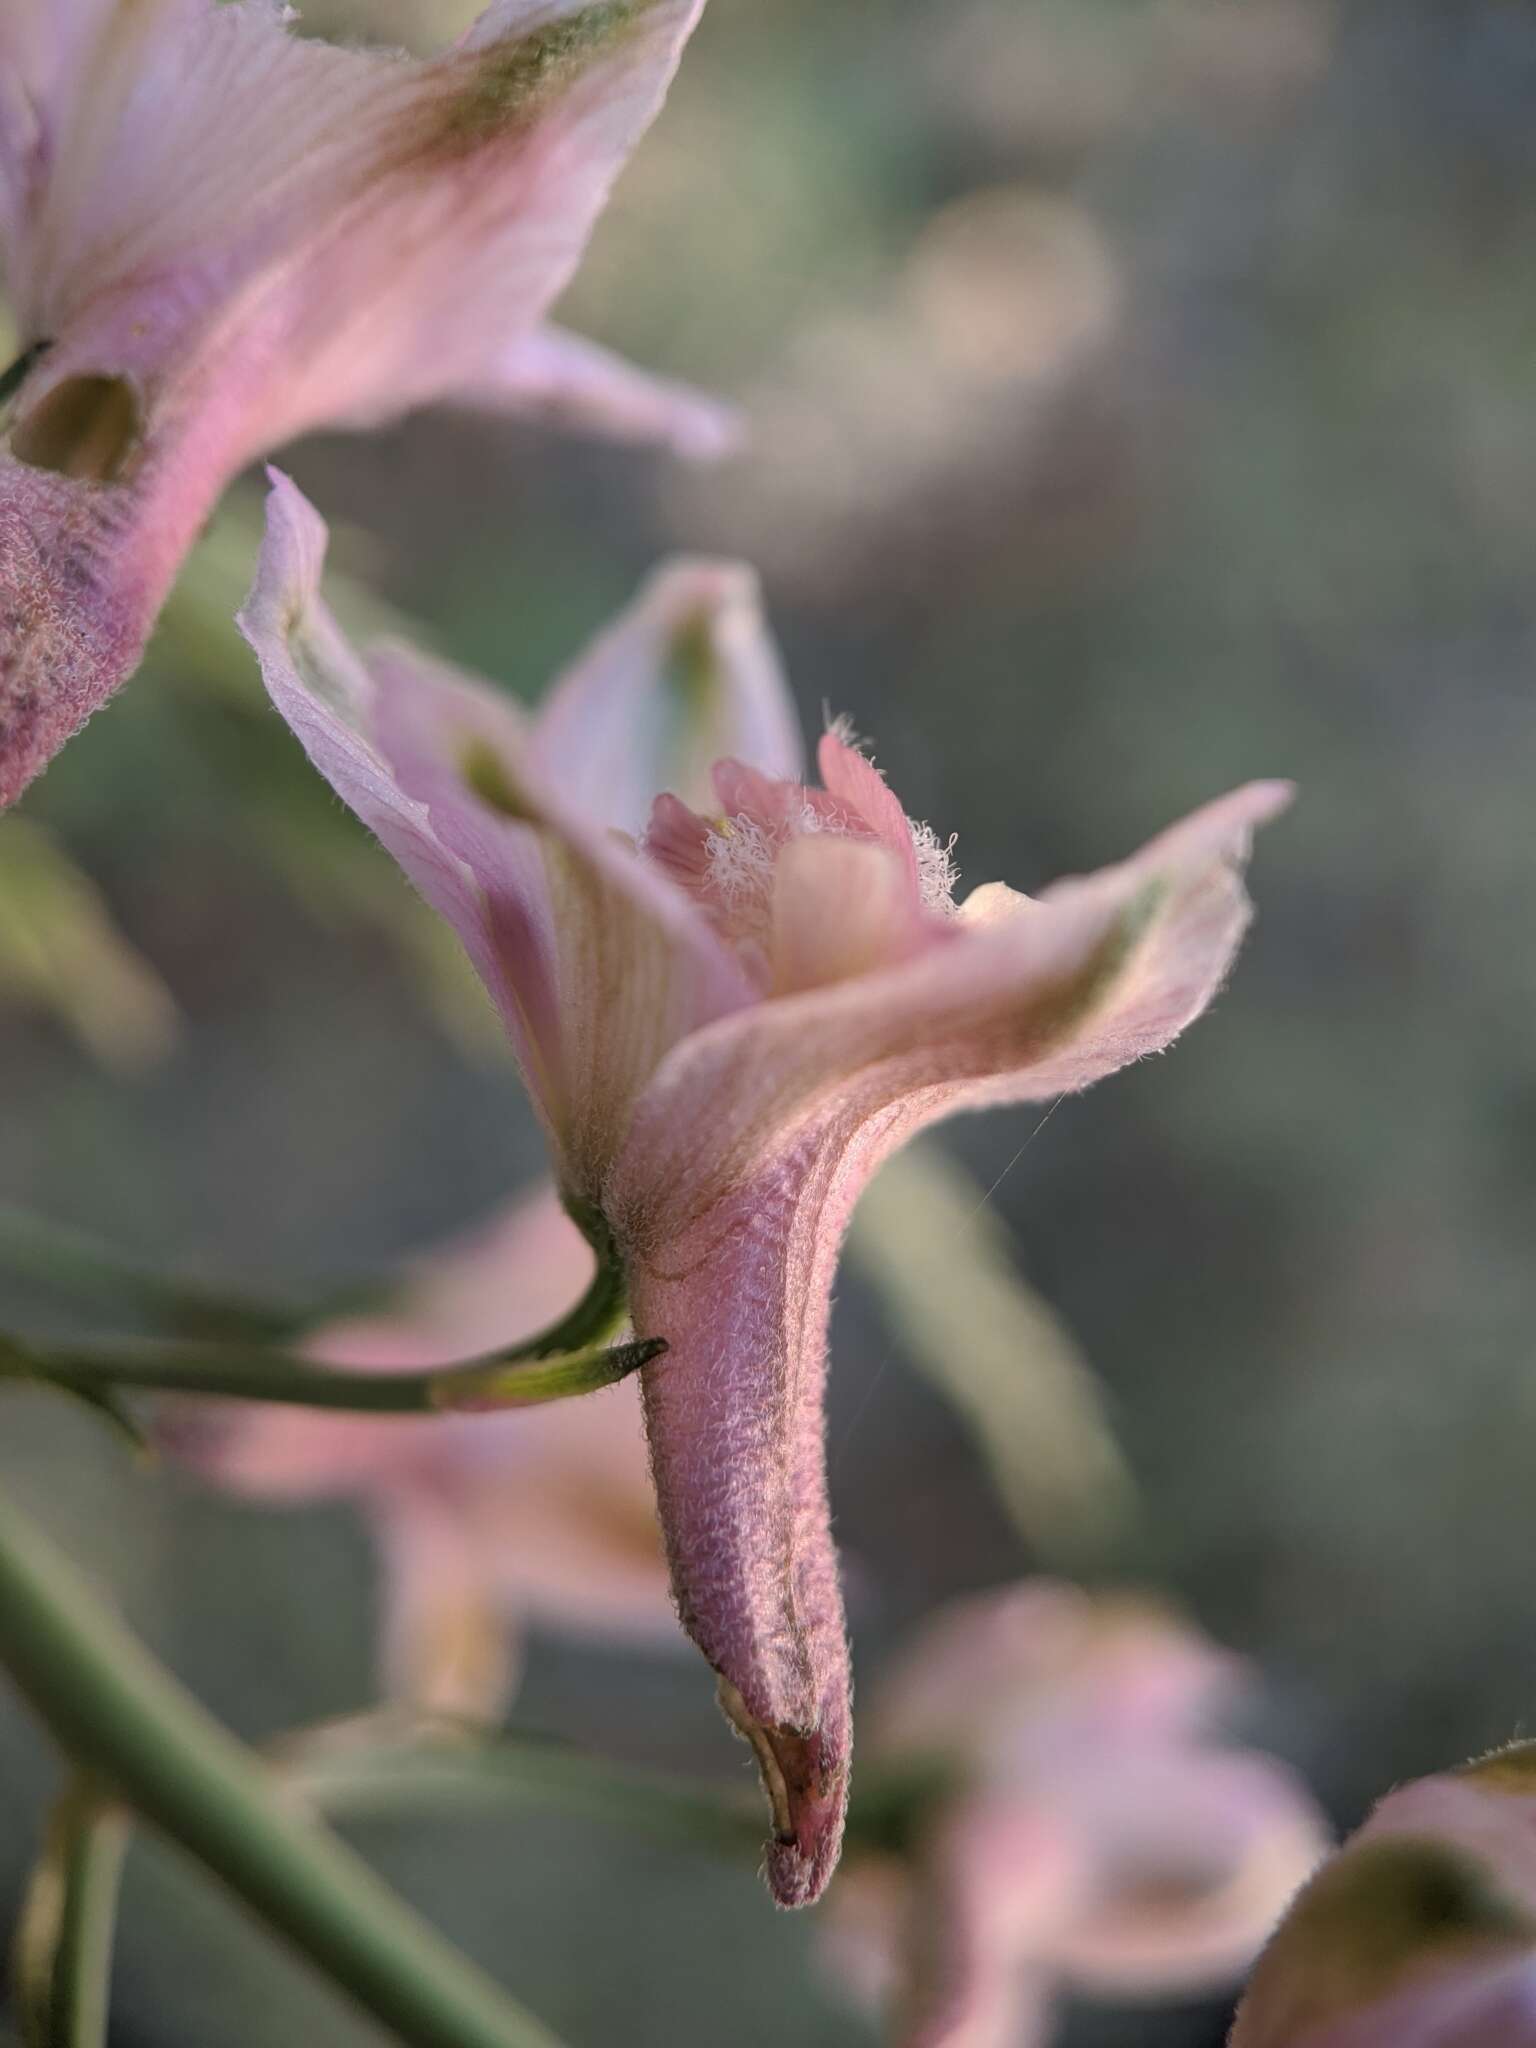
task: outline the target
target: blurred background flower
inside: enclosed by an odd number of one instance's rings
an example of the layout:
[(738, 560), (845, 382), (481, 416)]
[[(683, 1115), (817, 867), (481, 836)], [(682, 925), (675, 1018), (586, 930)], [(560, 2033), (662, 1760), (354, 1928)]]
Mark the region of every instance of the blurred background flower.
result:
[[(1004, 250), (1027, 197), (1112, 284), (1103, 315), (1033, 399), (1009, 378), (959, 477), (939, 463), (822, 528), (839, 569), (759, 519), (756, 482), (792, 467), (771, 442), (697, 485), (656, 457), (451, 417), (299, 448), (291, 466), (337, 530), (331, 562), (452, 656), (533, 695), (665, 551), (764, 544), (772, 609), (811, 726), (825, 697), (850, 711), (918, 816), (966, 818), (966, 873), (1033, 879), (1097, 865), (1200, 797), (1259, 769), (1295, 775), (1303, 796), (1254, 876), (1260, 915), (1240, 973), (1197, 1037), (1094, 1097), (965, 1125), (944, 1138), (1099, 1380), (1093, 1398), (1135, 1480), (1140, 1513), (1090, 1545), (1085, 1577), (1159, 1584), (1264, 1676), (1236, 1731), (1299, 1766), (1345, 1832), (1382, 1792), (1528, 1726), (1536, 1684), (1531, 1608), (1536, 1071), (1533, 1055), (1536, 746), (1532, 123), (1536, 19), (1503, 1), (885, 0), (863, 8), (716, 2), (560, 318), (707, 389), (826, 408), (828, 447), (849, 447), (859, 395), (805, 364), (806, 337), (860, 315), (872, 387), (910, 360), (912, 263), (973, 210)], [(0, 1003), (0, 1200), (26, 1203), (151, 1259), (296, 1294), (460, 1232), (534, 1177), (542, 1148), (456, 962), (416, 936), (436, 927), (297, 756), (227, 623), (255, 549), (221, 524), (192, 569), (144, 674), (55, 764), (18, 814), (80, 872), (182, 1019), (171, 1054), (124, 1082), (31, 998)], [(626, 1832), (529, 1818), (517, 1827), (371, 1823), (368, 1848), (579, 2048), (864, 2039), (818, 1967), (816, 1929), (763, 1913), (756, 1878)], [(374, 1694), (372, 1546), (352, 1511), (320, 1502), (281, 1515), (127, 1467), (114, 1440), (60, 1403), (16, 1395), (0, 1416), (0, 1481), (51, 1519), (210, 1703), (253, 1737), (363, 1706)], [(1051, 1515), (1021, 1529), (997, 1499), (974, 1430), (908, 1361), (925, 1336), (849, 1263), (834, 1326), (833, 1489), (862, 1674), (936, 1602), (1034, 1569)], [(131, 1864), (118, 1979), (118, 2048), (373, 2041), (149, 1850)], [(751, 1779), (685, 1660), (620, 1652), (533, 1624), (513, 1722), (675, 1768), (712, 1751), (724, 1784)], [(1231, 2015), (1226, 1994), (1128, 2010), (1074, 1993), (1059, 2015), (1068, 2048), (1218, 2048)], [(0, 1708), (0, 1882), (14, 1898), (49, 1775), (21, 1715)], [(859, 496), (824, 482), (816, 433), (799, 442), (796, 506)]]
[[(170, 1451), (216, 1484), (274, 1502), (351, 1497), (367, 1512), (382, 1566), (382, 1692), (387, 1701), (416, 1711), (485, 1721), (500, 1717), (516, 1685), (525, 1616), (564, 1630), (653, 1644), (680, 1640), (670, 1601), (635, 1385), (625, 1383), (604, 1393), (524, 1411), (412, 1421), (272, 1406), (180, 1403), (161, 1437)], [(581, 1296), (593, 1274), (593, 1254), (549, 1187), (522, 1198), (459, 1242), (420, 1260), (390, 1310), (324, 1326), (304, 1346), (310, 1356), (343, 1367), (407, 1370), (443, 1366), (492, 1354), (556, 1322)]]
[(956, 1602), (926, 1623), (870, 1693), (862, 1725), (861, 1769), (918, 1790), (885, 1853), (852, 1850), (848, 1873), (832, 1893), (823, 1928), (831, 1966), (885, 2014), (892, 2039), (909, 2048), (1028, 2048), (1054, 2039), (1053, 2009), (1063, 1988), (1134, 2000), (1200, 1991), (1237, 1978), (1323, 1852), (1327, 1831), (1301, 1781), (1271, 1759), (1216, 1744), (1215, 1725), (1239, 1686), (1241, 1665), (1155, 1606), (1089, 1597), (1064, 1584), (1041, 1580)]

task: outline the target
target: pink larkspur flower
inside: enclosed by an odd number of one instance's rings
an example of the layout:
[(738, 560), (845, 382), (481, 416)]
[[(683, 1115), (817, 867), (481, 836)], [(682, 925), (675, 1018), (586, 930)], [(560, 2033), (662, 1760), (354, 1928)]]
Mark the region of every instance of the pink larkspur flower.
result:
[[(277, 481), (257, 586), (242, 617), (275, 701), (322, 772), (459, 932), (501, 1013), (546, 1127), (564, 1195), (599, 1210), (624, 1257), (636, 1330), (671, 1347), (643, 1376), (650, 1446), (679, 1613), (720, 1679), (722, 1704), (756, 1751), (774, 1812), (769, 1884), (785, 1904), (816, 1897), (835, 1865), (847, 1798), (850, 1675), (824, 1468), (823, 1387), (830, 1292), (843, 1228), (860, 1189), (884, 1155), (926, 1122), (964, 1106), (1057, 1097), (1169, 1043), (1219, 988), (1248, 917), (1237, 871), (1252, 829), (1287, 802), (1284, 784), (1251, 784), (1195, 814), (1123, 865), (1028, 898), (993, 883), (955, 904), (948, 849), (912, 824), (870, 761), (834, 731), (820, 742), (820, 787), (805, 782), (791, 714), (748, 571), (695, 563), (662, 574), (530, 721), (504, 696), (396, 647), (364, 659), (347, 646), (318, 595), (325, 529), (289, 483)], [(640, 793), (676, 718), (718, 699), (738, 741)]]
[[(383, 1566), (383, 1683), (389, 1698), (425, 1710), (486, 1720), (503, 1708), (515, 1681), (520, 1624), (528, 1618), (594, 1636), (665, 1642), (675, 1634), (635, 1389), (625, 1384), (592, 1397), (533, 1409), (423, 1421), (269, 1406), (198, 1407), (168, 1425), (167, 1444), (207, 1478), (236, 1492), (280, 1502), (345, 1496), (363, 1506), (377, 1538)], [(344, 1368), (415, 1370), (488, 1354), (554, 1321), (581, 1292), (593, 1272), (591, 1251), (551, 1190), (519, 1201), (471, 1235), (419, 1261), (401, 1301), (387, 1313), (341, 1322), (314, 1333), (306, 1347), (311, 1356)]]
[(1092, 1599), (1066, 1586), (1038, 1581), (960, 1602), (920, 1631), (901, 1663), (876, 1687), (864, 1734), (870, 1766), (919, 1787), (932, 1783), (904, 1852), (853, 1857), (830, 1901), (825, 1936), (830, 1964), (869, 2003), (884, 2008), (901, 2048), (1020, 2048), (1050, 2040), (1055, 1995), (1064, 1988), (1115, 1998), (1188, 1993), (1221, 1986), (1247, 1965), (1290, 1896), (1322, 1854), (1326, 1837), (1316, 1808), (1290, 1773), (1269, 1758), (1216, 1745), (1211, 1730), (1241, 1667), (1155, 1608)]
[(0, 437), (0, 804), (9, 803), (131, 670), (180, 563), (226, 480), (256, 455), (317, 426), (367, 424), (439, 398), (489, 403), (584, 420), (622, 438), (661, 438), (694, 455), (721, 451), (732, 431), (723, 409), (633, 371), (594, 345), (539, 324), (572, 272), (614, 177), (654, 114), (704, 0), (497, 0), (457, 47), (432, 62), (299, 40), (279, 0), (8, 0), (0, 15), (0, 264), (23, 344)]
[(1536, 2048), (1536, 1744), (1525, 1741), (1460, 1768), (1410, 1783), (1385, 1796), (1366, 1822), (1303, 1891), (1258, 1963), (1231, 2036), (1232, 2048)]

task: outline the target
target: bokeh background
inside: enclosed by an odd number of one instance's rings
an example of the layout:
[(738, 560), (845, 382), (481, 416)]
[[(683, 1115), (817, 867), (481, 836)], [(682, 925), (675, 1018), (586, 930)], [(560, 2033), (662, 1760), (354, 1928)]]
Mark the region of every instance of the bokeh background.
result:
[[(756, 422), (751, 452), (716, 475), (682, 475), (658, 458), (445, 415), (294, 450), (291, 469), (331, 516), (356, 609), (393, 608), (445, 651), (531, 695), (667, 550), (743, 551), (761, 566), (804, 711), (848, 711), (915, 814), (955, 832), (965, 879), (1026, 886), (1118, 855), (1195, 802), (1253, 774), (1293, 774), (1303, 794), (1256, 859), (1257, 927), (1230, 991), (1177, 1051), (1040, 1118), (1000, 1114), (947, 1133), (1095, 1367), (1142, 1500), (1133, 1531), (1076, 1564), (1089, 1576), (1161, 1587), (1256, 1665), (1262, 1683), (1246, 1729), (1300, 1765), (1343, 1827), (1392, 1782), (1528, 1729), (1535, 1704), (1536, 954), (1536, 580), (1536, 11), (1498, 0), (715, 0), (663, 119), (624, 182), (564, 316), (636, 356), (739, 398)], [(0, 1195), (151, 1259), (278, 1290), (371, 1271), (484, 1211), (538, 1167), (529, 1114), (456, 965), (391, 868), (305, 770), (226, 624), (254, 545), (253, 488), (214, 528), (139, 677), (0, 828)], [(751, 1875), (626, 1831), (528, 1820), (372, 1828), (369, 1852), (575, 2045), (867, 2040), (825, 1984), (805, 1921), (773, 1916)], [(253, 1738), (363, 1705), (370, 1689), (372, 1564), (360, 1522), (343, 1507), (274, 1514), (135, 1467), (92, 1419), (40, 1397), (3, 1398), (0, 1481), (46, 1518), (214, 1709)], [(852, 1271), (838, 1301), (832, 1439), (861, 1673), (946, 1593), (1073, 1561), (1005, 1515), (971, 1436), (909, 1362), (898, 1316)], [(129, 1875), (112, 2041), (124, 2048), (377, 2040), (158, 1854), (138, 1852)], [(518, 1724), (735, 1783), (745, 1768), (693, 1660), (613, 1654), (537, 1639)], [(42, 1742), (0, 1701), (0, 1919), (15, 1905), (53, 1773)], [(1215, 2048), (1227, 2009), (1073, 2013), (1068, 2042)], [(357, 3), (305, 12), (315, 27), (427, 40), (474, 9)], [(54, 958), (42, 938), (67, 899), (85, 951)]]

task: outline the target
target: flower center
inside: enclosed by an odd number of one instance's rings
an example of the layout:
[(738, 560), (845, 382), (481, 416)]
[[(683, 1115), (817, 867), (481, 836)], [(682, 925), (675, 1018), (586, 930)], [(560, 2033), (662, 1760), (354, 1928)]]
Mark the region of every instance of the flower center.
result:
[[(930, 826), (908, 819), (874, 767), (835, 731), (822, 743), (821, 762), (826, 789), (776, 780), (732, 759), (717, 764), (713, 774), (720, 812), (706, 819), (669, 795), (656, 800), (642, 851), (699, 902), (722, 938), (737, 951), (766, 992), (775, 979), (770, 962), (780, 904), (780, 858), (793, 843), (814, 838), (836, 838), (887, 849), (891, 887), (906, 903), (905, 917), (916, 927), (951, 916), (957, 873), (952, 854), (953, 840), (941, 841)], [(860, 906), (828, 901), (827, 914), (843, 924)]]

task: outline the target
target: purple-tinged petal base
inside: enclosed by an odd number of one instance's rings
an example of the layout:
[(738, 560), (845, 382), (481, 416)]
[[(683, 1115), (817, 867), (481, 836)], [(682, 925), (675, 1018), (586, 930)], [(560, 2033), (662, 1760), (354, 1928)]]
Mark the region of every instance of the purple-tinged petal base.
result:
[(824, 1400), (831, 1285), (845, 1226), (858, 1192), (898, 1130), (890, 1116), (819, 1123), (685, 1232), (659, 1246), (640, 1241), (630, 1252), (631, 1306), (636, 1333), (666, 1332), (669, 1351), (642, 1375), (652, 1462), (679, 1617), (719, 1677), (722, 1707), (756, 1754), (773, 1817), (765, 1870), (774, 1899), (790, 1908), (819, 1898), (837, 1862), (845, 1822), (851, 1750), (851, 1674), (826, 1478)]

